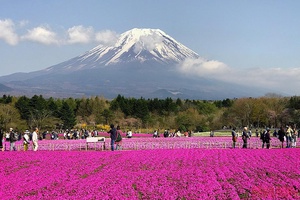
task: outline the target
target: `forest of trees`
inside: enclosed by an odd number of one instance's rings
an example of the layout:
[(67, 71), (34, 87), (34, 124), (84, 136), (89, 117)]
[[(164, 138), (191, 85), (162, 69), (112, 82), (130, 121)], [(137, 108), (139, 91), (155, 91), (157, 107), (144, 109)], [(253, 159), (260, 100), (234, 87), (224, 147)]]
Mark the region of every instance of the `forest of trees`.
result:
[(20, 130), (31, 129), (38, 126), (41, 130), (50, 130), (80, 128), (96, 129), (112, 123), (119, 125), (124, 129), (141, 130), (155, 130), (174, 129), (198, 131), (204, 131), (220, 129), (223, 127), (239, 127), (246, 126), (254, 128), (269, 127), (278, 127), (282, 125), (293, 124), (300, 125), (300, 96), (287, 97), (283, 97), (273, 94), (258, 98), (245, 98), (218, 100), (214, 101), (173, 99), (169, 98), (163, 99), (125, 98), (124, 96), (118, 95), (114, 100), (109, 100), (102, 97), (93, 97), (76, 99), (72, 98), (61, 99), (49, 98), (47, 99), (42, 96), (35, 95), (30, 98), (25, 96), (15, 97), (4, 95), (0, 100), (0, 125), (2, 129), (7, 130), (10, 126)]

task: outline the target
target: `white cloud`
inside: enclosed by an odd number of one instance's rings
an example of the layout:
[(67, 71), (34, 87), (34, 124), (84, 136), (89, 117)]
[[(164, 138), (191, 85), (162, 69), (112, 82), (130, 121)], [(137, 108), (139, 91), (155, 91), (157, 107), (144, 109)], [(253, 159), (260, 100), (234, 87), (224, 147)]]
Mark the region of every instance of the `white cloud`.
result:
[(0, 20), (0, 39), (4, 40), (4, 41), (10, 45), (16, 45), (18, 42), (18, 36), (15, 32), (15, 25), (13, 21), (9, 19), (3, 19), (5, 20)]
[(115, 32), (110, 30), (106, 30), (99, 32), (95, 34), (95, 38), (96, 42), (98, 42), (104, 45), (114, 45), (116, 42), (119, 36), (120, 35)]
[(94, 40), (94, 31), (92, 27), (88, 27), (86, 28), (80, 25), (81, 26), (75, 26), (71, 28), (69, 28), (67, 32), (68, 32), (68, 38), (67, 43), (71, 44), (80, 43), (88, 43)]
[(41, 44), (48, 45), (64, 45), (81, 44), (85, 44), (95, 42), (105, 45), (113, 45), (117, 40), (119, 36), (116, 32), (109, 30), (100, 31), (95, 33), (93, 27), (85, 27), (81, 25), (75, 26), (63, 31), (63, 33), (57, 33), (51, 29), (50, 25), (43, 25), (36, 27), (32, 27), (28, 29), (26, 34), (21, 36), (17, 35), (16, 29), (23, 33), (26, 27), (30, 26), (30, 22), (27, 20), (22, 20), (17, 23), (10, 19), (0, 19), (0, 39), (11, 45), (17, 45), (21, 41), (26, 41), (37, 42)]
[(181, 73), (191, 76), (201, 77), (206, 78), (218, 80), (230, 83), (234, 83), (240, 85), (251, 86), (255, 87), (268, 89), (271, 91), (280, 91), (292, 94), (299, 93), (300, 83), (300, 68), (251, 68), (243, 69), (231, 68), (225, 64), (221, 62), (217, 61), (209, 61), (202, 58), (197, 59), (188, 59), (179, 65), (177, 69)]
[(235, 73), (236, 81), (237, 81), (242, 84), (253, 85), (259, 87), (263, 87), (281, 91), (285, 91), (292, 92), (299, 91), (300, 83), (300, 69), (298, 68), (250, 68), (252, 69), (236, 70)]
[(199, 59), (187, 59), (182, 63), (180, 64), (178, 68), (181, 73), (189, 74), (198, 76), (203, 77), (215, 75), (218, 75), (228, 73), (230, 72), (230, 68), (225, 64), (221, 62), (213, 60), (209, 61), (202, 58), (197, 58)]
[(139, 39), (139, 41), (135, 46), (134, 52), (137, 53), (144, 49), (150, 51), (154, 50), (157, 46), (161, 44), (163, 40), (163, 38), (162, 36), (157, 34), (152, 34), (154, 35), (142, 36)]
[(37, 27), (27, 31), (29, 32), (25, 35), (21, 37), (23, 41), (24, 40), (27, 40), (37, 42), (39, 43), (48, 45), (53, 44), (58, 44), (57, 34), (54, 32), (49, 29), (51, 28), (40, 26), (41, 27)]

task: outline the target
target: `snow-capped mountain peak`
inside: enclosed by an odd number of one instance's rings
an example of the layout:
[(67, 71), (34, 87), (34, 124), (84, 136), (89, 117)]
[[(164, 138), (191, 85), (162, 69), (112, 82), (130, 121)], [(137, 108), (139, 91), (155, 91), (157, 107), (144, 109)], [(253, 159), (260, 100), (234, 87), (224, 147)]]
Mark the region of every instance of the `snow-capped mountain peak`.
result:
[[(149, 59), (154, 59), (161, 62), (168, 63), (173, 63), (179, 62), (187, 58), (197, 58), (198, 56), (197, 54), (183, 45), (178, 42), (170, 36), (158, 29), (139, 29), (135, 28), (126, 32), (122, 34), (114, 47), (120, 50), (113, 59), (111, 59), (109, 63), (117, 62), (120, 61), (120, 56), (129, 52), (133, 53), (133, 57), (138, 60), (143, 61)], [(145, 55), (145, 52), (150, 53), (152, 57), (146, 57), (150, 55)]]
[(188, 58), (199, 58), (198, 54), (191, 50), (162, 31), (158, 29), (142, 29), (134, 28), (120, 35), (120, 36), (114, 45), (108, 46), (100, 45), (81, 55), (70, 60), (55, 66), (47, 68), (46, 70), (69, 70), (73, 71), (85, 69), (97, 68), (120, 63), (141, 62), (139, 63), (148, 62), (158, 62), (162, 64), (176, 64)]

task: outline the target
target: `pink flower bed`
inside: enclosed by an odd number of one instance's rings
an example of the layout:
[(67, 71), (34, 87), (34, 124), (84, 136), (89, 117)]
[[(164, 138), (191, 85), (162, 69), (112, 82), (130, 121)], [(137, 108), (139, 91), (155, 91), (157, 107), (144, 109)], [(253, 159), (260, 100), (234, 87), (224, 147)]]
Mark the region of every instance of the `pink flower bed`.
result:
[(0, 199), (135, 199), (300, 199), (300, 161), (299, 157), (300, 149), (251, 149), (185, 149), (130, 151), (55, 151), (1, 152), (0, 159), (1, 166), (0, 175)]
[[(137, 150), (170, 149), (188, 149), (193, 148), (210, 149), (215, 148), (224, 149), (232, 148), (232, 141), (231, 137), (185, 137), (167, 138), (159, 137), (161, 138), (143, 137), (136, 137), (129, 139), (124, 137), (123, 134), (122, 147), (123, 150)], [(60, 139), (58, 140), (45, 140), (39, 141), (39, 150), (87, 150), (86, 139), (74, 140), (68, 140)], [(261, 149), (262, 143), (260, 139), (256, 137), (252, 137), (248, 142), (248, 148), (255, 149)], [(271, 148), (279, 148), (281, 143), (277, 138), (272, 138), (271, 143)], [(91, 143), (93, 144), (89, 144), (88, 149), (95, 149), (97, 150), (102, 149), (102, 144), (95, 144)], [(110, 149), (110, 139), (106, 138), (105, 147), (106, 151)], [(236, 148), (241, 148), (243, 144), (242, 138), (239, 138), (236, 145)], [(23, 150), (22, 141), (18, 141), (16, 145), (19, 150)], [(5, 142), (6, 150), (10, 149), (9, 148), (9, 142)], [(31, 150), (33, 146), (29, 146), (29, 150)], [(299, 146), (299, 141), (296, 145)], [(286, 145), (284, 142), (284, 147)]]

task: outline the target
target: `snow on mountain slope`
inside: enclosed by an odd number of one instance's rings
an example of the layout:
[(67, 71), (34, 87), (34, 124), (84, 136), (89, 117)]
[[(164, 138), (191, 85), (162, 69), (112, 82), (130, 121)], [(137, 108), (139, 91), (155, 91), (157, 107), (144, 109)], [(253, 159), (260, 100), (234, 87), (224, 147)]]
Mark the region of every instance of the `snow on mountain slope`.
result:
[(65, 62), (45, 69), (46, 71), (61, 70), (75, 71), (77, 70), (98, 68), (114, 64), (134, 62), (142, 63), (148, 61), (153, 61), (168, 65), (172, 64), (176, 64), (181, 62), (188, 58), (192, 59), (199, 58), (198, 54), (191, 50), (162, 31), (158, 29), (139, 29), (135, 28), (120, 35), (119, 40), (112, 46), (106, 46), (100, 45), (81, 55)]
[(117, 62), (125, 59), (121, 59), (123, 55), (133, 50), (133, 54), (131, 56), (142, 61), (147, 58), (143, 56), (143, 52), (146, 51), (150, 53), (156, 60), (168, 63), (170, 62), (179, 62), (187, 58), (197, 58), (198, 56), (197, 54), (178, 42), (174, 39), (162, 31), (158, 29), (133, 29), (128, 31), (121, 35), (119, 39), (114, 48), (118, 50), (114, 57), (106, 64)]

